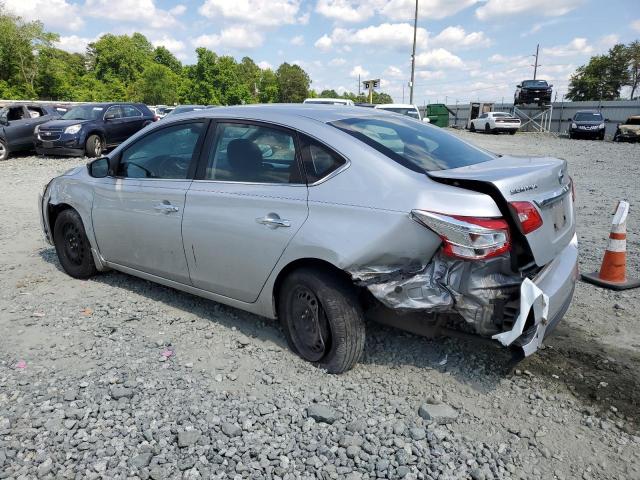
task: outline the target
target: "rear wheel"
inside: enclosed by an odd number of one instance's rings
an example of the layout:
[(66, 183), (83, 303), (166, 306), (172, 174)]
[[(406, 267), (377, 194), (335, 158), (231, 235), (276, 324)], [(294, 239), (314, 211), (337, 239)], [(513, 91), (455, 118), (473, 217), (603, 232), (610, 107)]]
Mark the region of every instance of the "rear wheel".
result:
[(93, 134), (88, 137), (85, 146), (85, 152), (88, 157), (99, 157), (102, 153), (104, 146), (102, 139), (99, 135)]
[(346, 279), (326, 270), (315, 268), (303, 268), (290, 273), (281, 286), (278, 301), (278, 311), (290, 348), (302, 358), (332, 373), (341, 373), (352, 368), (360, 358), (364, 349), (365, 333), (364, 316), (357, 299), (355, 289)]
[(1, 139), (0, 140), (0, 161), (7, 160), (9, 155), (8, 145), (7, 144), (5, 140)]
[(68, 209), (61, 212), (56, 219), (53, 233), (54, 243), (59, 260), (66, 273), (75, 278), (81, 279), (85, 279), (95, 275), (97, 271), (93, 258), (90, 245), (80, 215), (74, 210)]
[(509, 131), (510, 135), (514, 135), (516, 134), (516, 130), (511, 130)]

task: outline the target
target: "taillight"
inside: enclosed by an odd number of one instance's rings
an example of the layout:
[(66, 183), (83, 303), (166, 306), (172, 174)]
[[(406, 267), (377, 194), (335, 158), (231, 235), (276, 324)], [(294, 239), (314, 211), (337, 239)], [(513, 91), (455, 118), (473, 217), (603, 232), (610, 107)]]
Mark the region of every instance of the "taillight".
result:
[(519, 221), (522, 233), (527, 234), (539, 228), (544, 223), (538, 211), (532, 203), (524, 201), (517, 201), (515, 202), (510, 202), (509, 204)]
[(156, 115), (154, 115), (153, 120), (155, 122), (159, 120), (161, 118)]
[(484, 259), (500, 255), (510, 250), (510, 241), (508, 224), (503, 218), (488, 218), (446, 215), (438, 213), (420, 210), (412, 210), (412, 218), (437, 233), (443, 241), (443, 252), (450, 256), (466, 259)]

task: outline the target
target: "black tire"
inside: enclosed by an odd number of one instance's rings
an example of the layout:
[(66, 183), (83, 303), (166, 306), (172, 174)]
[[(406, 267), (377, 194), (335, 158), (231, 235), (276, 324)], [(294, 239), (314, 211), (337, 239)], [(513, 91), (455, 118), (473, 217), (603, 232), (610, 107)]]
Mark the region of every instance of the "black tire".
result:
[(335, 273), (317, 268), (301, 268), (290, 273), (281, 286), (278, 301), (278, 311), (290, 348), (302, 358), (334, 374), (342, 373), (352, 368), (359, 360), (363, 352), (365, 341), (365, 329), (364, 316), (353, 286), (348, 280)]
[(516, 130), (511, 130), (509, 131), (510, 135), (514, 135), (516, 134)]
[(492, 131), (492, 130), (489, 124), (490, 123), (486, 123), (484, 128), (484, 132), (488, 134), (493, 132)]
[(574, 137), (572, 133), (569, 133), (569, 139), (574, 139)]
[(0, 139), (0, 161), (3, 161), (8, 159), (9, 155), (9, 151), (7, 143), (4, 139)]
[(74, 209), (68, 209), (61, 212), (56, 219), (53, 231), (54, 243), (58, 258), (65, 272), (74, 278), (83, 279), (89, 278), (97, 273), (90, 246), (80, 215)]
[(474, 132), (476, 131), (475, 126), (473, 122), (471, 122), (469, 128), (470, 132)]
[(598, 138), (600, 141), (604, 141), (605, 135), (603, 134), (605, 133), (601, 134)]
[(104, 149), (104, 144), (102, 138), (96, 134), (91, 134), (87, 139), (85, 145), (85, 152), (88, 157), (100, 157)]

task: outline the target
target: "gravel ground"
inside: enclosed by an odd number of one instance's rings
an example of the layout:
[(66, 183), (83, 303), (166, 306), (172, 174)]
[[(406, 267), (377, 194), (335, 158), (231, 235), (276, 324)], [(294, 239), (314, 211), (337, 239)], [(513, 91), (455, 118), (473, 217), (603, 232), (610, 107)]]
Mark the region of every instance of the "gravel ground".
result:
[[(640, 416), (640, 333), (634, 313), (640, 309), (638, 290), (618, 293), (579, 283), (572, 307), (544, 350), (514, 366), (506, 351), (484, 342), (456, 339), (427, 339), (369, 324), (365, 358), (354, 370), (340, 376), (327, 375), (290, 354), (278, 326), (273, 322), (113, 271), (82, 283), (61, 272), (54, 250), (43, 242), (36, 211), (36, 195), (47, 180), (84, 160), (21, 156), (0, 164), (0, 478), (261, 478), (554, 479), (640, 479), (640, 439), (637, 422)], [(463, 137), (499, 153), (552, 155), (567, 159), (577, 186), (581, 270), (597, 269), (617, 199), (626, 197), (633, 206), (640, 205), (640, 145), (567, 140), (537, 135), (498, 136), (458, 132)], [(633, 209), (629, 223), (629, 271), (639, 276), (639, 217)]]

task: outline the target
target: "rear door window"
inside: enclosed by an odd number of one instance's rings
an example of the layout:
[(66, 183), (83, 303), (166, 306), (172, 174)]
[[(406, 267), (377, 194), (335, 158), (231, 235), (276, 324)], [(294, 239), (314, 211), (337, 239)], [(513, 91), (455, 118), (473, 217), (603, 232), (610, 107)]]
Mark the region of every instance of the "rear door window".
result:
[(305, 135), (300, 134), (302, 146), (302, 154), (307, 181), (310, 184), (317, 182), (327, 177), (347, 163), (346, 160), (335, 152), (318, 142)]
[(130, 105), (124, 105), (122, 108), (124, 115), (125, 118), (136, 117), (141, 117), (142, 113), (136, 108)]
[(401, 117), (381, 116), (348, 118), (332, 122), (330, 124), (368, 145), (405, 167), (417, 172), (424, 172), (457, 168), (493, 160), (496, 156), (486, 151), (473, 146), (437, 127), (427, 125)]

